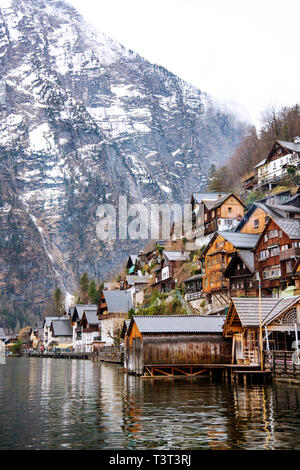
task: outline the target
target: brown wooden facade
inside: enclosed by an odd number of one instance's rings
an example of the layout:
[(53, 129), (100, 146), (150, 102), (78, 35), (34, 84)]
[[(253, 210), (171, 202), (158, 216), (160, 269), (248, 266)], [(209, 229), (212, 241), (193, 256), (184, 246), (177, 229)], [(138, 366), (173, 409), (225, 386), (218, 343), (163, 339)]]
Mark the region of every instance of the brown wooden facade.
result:
[[(227, 267), (224, 273), (225, 277), (229, 280), (229, 287), (230, 297), (238, 297), (242, 296), (251, 297), (256, 297), (258, 293), (258, 283), (256, 279), (255, 273), (254, 266), (248, 264), (242, 254), (238, 251), (233, 254), (232, 258)], [(250, 251), (249, 255), (252, 256), (254, 261), (253, 255)]]
[[(162, 333), (145, 332), (141, 332), (134, 318), (133, 318), (124, 339), (124, 365), (130, 374), (142, 375), (147, 368), (151, 366), (171, 366), (175, 367), (186, 366), (195, 366), (201, 364), (230, 364), (231, 356), (231, 341), (223, 336), (221, 332), (215, 332), (207, 333), (203, 332), (191, 333), (166, 332)], [(152, 321), (155, 321), (155, 317), (152, 317)]]
[(295, 278), (292, 274), (297, 261), (300, 256), (300, 241), (299, 237), (295, 238), (289, 236), (275, 221), (271, 219), (263, 231), (254, 251), (255, 255), (255, 269), (258, 273), (262, 284), (262, 295), (266, 297), (273, 296), (279, 296), (282, 291), (295, 282)]

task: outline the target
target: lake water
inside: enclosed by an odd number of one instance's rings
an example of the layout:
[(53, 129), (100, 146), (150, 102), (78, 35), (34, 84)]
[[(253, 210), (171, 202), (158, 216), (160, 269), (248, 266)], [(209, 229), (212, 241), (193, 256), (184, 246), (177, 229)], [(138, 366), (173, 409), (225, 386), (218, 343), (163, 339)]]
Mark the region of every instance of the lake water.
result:
[(0, 449), (157, 449), (165, 450), (178, 449), (300, 449), (300, 387), (284, 385), (250, 385), (246, 388), (242, 385), (229, 385), (211, 382), (207, 378), (179, 379), (144, 379), (121, 373), (118, 365), (80, 360), (29, 358), (6, 358), (6, 364), (0, 364)]

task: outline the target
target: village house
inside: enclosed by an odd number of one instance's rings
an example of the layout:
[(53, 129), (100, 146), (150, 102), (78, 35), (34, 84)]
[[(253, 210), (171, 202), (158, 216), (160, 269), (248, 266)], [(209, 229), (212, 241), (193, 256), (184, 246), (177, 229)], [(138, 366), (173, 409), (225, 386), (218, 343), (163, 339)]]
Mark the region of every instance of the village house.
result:
[(52, 320), (50, 325), (51, 339), (49, 343), (48, 342), (48, 347), (52, 347), (60, 349), (64, 349), (72, 347), (72, 341), (73, 333), (72, 328), (70, 324), (70, 320), (65, 318), (56, 319)]
[(231, 260), (235, 252), (241, 250), (249, 250), (253, 249), (259, 239), (259, 235), (253, 234), (245, 234), (233, 232), (216, 232), (210, 242), (203, 251), (201, 255), (201, 260), (204, 272), (203, 281), (203, 293), (208, 304), (212, 304), (213, 307), (226, 306), (230, 304), (230, 286), (229, 279), (225, 277), (225, 271)]
[(95, 305), (94, 309), (88, 309), (84, 310), (80, 323), (81, 331), (82, 343), (82, 347), (81, 351), (90, 353), (95, 349), (99, 349), (100, 345), (105, 343), (101, 339), (101, 320), (98, 319), (97, 312), (98, 309)]
[(43, 322), (44, 335), (43, 336), (43, 344), (44, 348), (48, 348), (51, 341), (52, 341), (52, 337), (51, 324), (52, 320), (56, 320), (61, 319), (66, 317), (45, 317), (44, 321)]
[(300, 166), (300, 138), (296, 137), (293, 142), (289, 142), (278, 140), (275, 142), (267, 157), (257, 164), (254, 168), (257, 172), (258, 187), (266, 185), (271, 189), (272, 185), (276, 185), (284, 177), (288, 176), (288, 168), (293, 167), (298, 174)]
[(149, 285), (151, 281), (151, 277), (149, 276), (139, 276), (127, 275), (125, 279), (127, 288), (131, 289), (133, 301), (133, 303), (135, 307), (138, 305), (143, 303), (144, 299), (144, 289)]
[(251, 297), (255, 297), (258, 292), (258, 284), (255, 273), (254, 260), (254, 253), (250, 250), (239, 250), (234, 253), (229, 263), (224, 272), (225, 277), (229, 279), (229, 293), (230, 297), (238, 297), (242, 296)]
[(224, 324), (223, 333), (226, 338), (232, 338), (232, 355), (231, 362), (243, 364), (260, 364), (260, 323), (261, 323), (263, 335), (263, 351), (274, 350), (292, 350), (296, 335), (295, 328), (298, 332), (300, 321), (300, 295), (286, 299), (266, 298), (261, 298), (261, 315), (260, 313), (259, 298), (233, 298), (230, 305), (226, 319)]
[(97, 311), (98, 319), (101, 320), (101, 340), (107, 345), (112, 345), (118, 343), (120, 339), (124, 321), (128, 317), (128, 313), (133, 307), (133, 302), (131, 289), (125, 290), (103, 290), (99, 306)]
[(72, 344), (75, 351), (79, 352), (83, 351), (83, 344), (82, 327), (81, 323), (83, 316), (84, 312), (93, 311), (97, 311), (98, 306), (94, 304), (76, 304), (70, 311), (70, 324), (72, 328)]
[(202, 298), (203, 290), (203, 274), (196, 274), (184, 280), (185, 288), (185, 298), (187, 301), (196, 300)]
[(126, 272), (128, 272), (128, 274), (136, 274), (137, 272), (137, 255), (129, 255), (125, 266)]
[(140, 375), (147, 374), (154, 375), (159, 371), (166, 375), (179, 374), (189, 375), (196, 372), (198, 366), (202, 364), (220, 364), (231, 363), (231, 341), (224, 338), (223, 333), (224, 316), (208, 316), (187, 315), (157, 316), (134, 316), (126, 330), (124, 342), (124, 367), (132, 374)]
[(298, 258), (300, 257), (300, 218), (294, 219), (273, 219), (269, 221), (256, 244), (254, 248), (255, 258), (255, 267), (262, 284), (262, 295), (266, 297), (279, 297), (286, 288), (293, 286), (296, 290), (295, 280), (293, 275), (293, 271)]
[(160, 264), (154, 271), (155, 277), (155, 282), (151, 285), (153, 291), (157, 290), (160, 292), (168, 292), (174, 289), (176, 285), (176, 280), (175, 275), (176, 271), (181, 264), (189, 259), (188, 253), (180, 251), (163, 251)]
[(300, 218), (300, 207), (295, 206), (291, 204), (286, 203), (280, 204), (269, 204), (258, 201), (253, 203), (250, 207), (242, 220), (239, 224), (236, 229), (237, 232), (246, 233), (254, 233), (261, 234), (263, 231), (270, 218)]
[(245, 204), (233, 193), (227, 194), (207, 193), (209, 194), (198, 194), (196, 193), (192, 195), (191, 202), (193, 211), (192, 220), (193, 234), (197, 239), (198, 244), (206, 244), (210, 239), (213, 233), (217, 231), (233, 231), (243, 217)]

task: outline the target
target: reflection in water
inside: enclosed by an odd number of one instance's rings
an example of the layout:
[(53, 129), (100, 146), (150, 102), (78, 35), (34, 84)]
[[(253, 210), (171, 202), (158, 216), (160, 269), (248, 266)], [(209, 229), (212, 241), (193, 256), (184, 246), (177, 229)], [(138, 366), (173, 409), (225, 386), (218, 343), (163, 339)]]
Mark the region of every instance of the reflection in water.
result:
[(6, 365), (0, 366), (0, 449), (11, 449), (177, 449), (300, 449), (299, 431), (300, 427), (300, 391), (296, 386), (278, 385), (252, 385), (248, 387), (211, 382), (205, 378), (183, 379), (158, 379), (133, 377), (119, 372), (117, 365), (85, 361), (30, 358), (7, 358)]

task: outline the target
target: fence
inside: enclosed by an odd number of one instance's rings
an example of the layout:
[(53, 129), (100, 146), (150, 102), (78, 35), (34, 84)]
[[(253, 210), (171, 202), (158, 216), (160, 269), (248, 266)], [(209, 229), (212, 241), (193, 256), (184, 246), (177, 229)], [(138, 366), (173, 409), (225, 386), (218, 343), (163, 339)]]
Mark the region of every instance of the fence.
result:
[(264, 352), (264, 358), (265, 368), (271, 370), (274, 377), (281, 377), (279, 376), (294, 377), (300, 379), (300, 364), (297, 364), (295, 360), (293, 360), (293, 356), (295, 353), (295, 351), (280, 351), (275, 350), (268, 352)]

